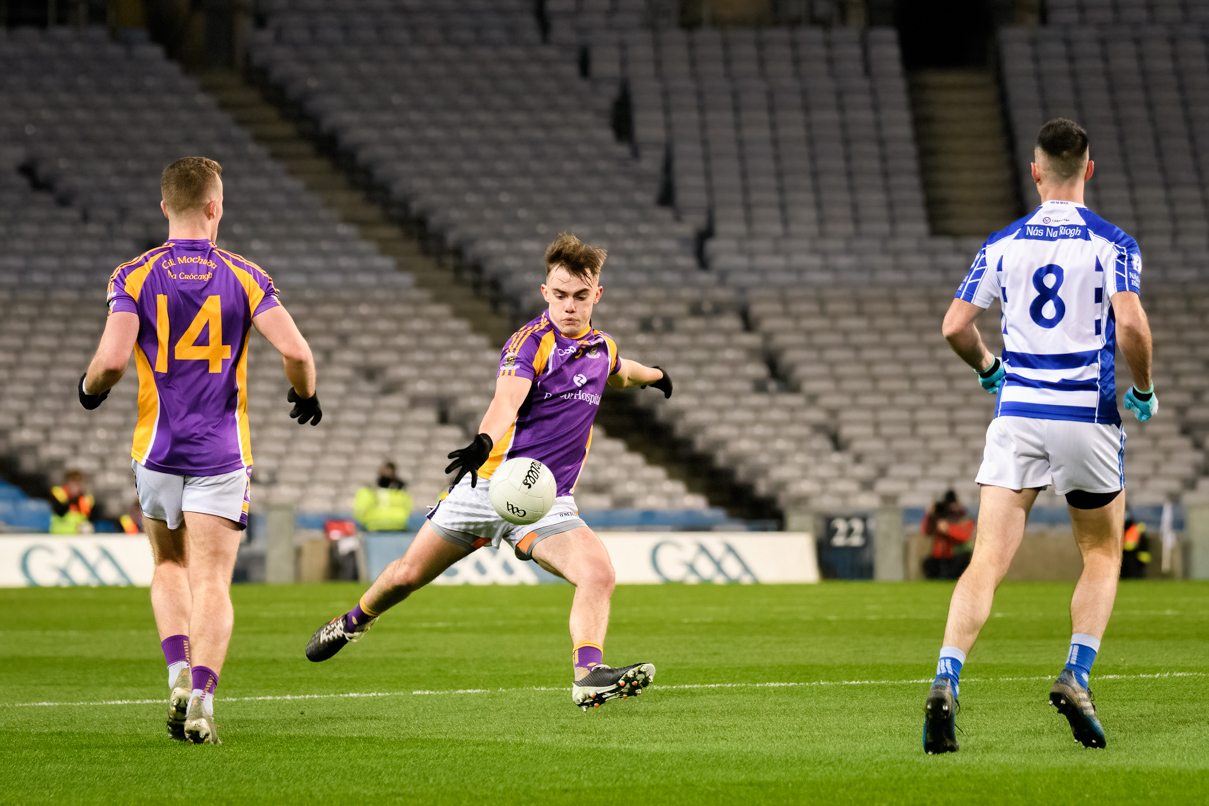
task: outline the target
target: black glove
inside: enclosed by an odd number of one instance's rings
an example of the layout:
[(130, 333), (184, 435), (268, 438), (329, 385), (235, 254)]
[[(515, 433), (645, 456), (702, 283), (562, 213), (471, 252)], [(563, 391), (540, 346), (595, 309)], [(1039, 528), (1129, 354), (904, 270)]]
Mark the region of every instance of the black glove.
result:
[(655, 369), (660, 369), (663, 375), (660, 379), (648, 385), (657, 389), (663, 392), (665, 399), (670, 398), (673, 390), (673, 384), (667, 371), (657, 366), (654, 366)]
[(446, 457), (453, 460), (445, 469), (446, 474), (458, 471), (452, 486), (457, 485), (469, 471), (471, 478), (471, 486), (476, 488), (478, 477), (478, 468), (487, 461), (493, 448), (493, 440), (487, 433), (479, 433), (467, 447), (452, 452)]
[(94, 410), (99, 407), (109, 394), (108, 390), (98, 395), (89, 394), (85, 392), (84, 382), (86, 377), (86, 372), (81, 378), (78, 385), (78, 394), (81, 405), (87, 410)]
[(287, 396), (287, 401), (295, 404), (289, 415), (292, 419), (296, 419), (301, 426), (309, 421), (314, 426), (318, 425), (322, 418), (322, 413), (317, 394), (307, 398), (303, 398), (291, 387)]

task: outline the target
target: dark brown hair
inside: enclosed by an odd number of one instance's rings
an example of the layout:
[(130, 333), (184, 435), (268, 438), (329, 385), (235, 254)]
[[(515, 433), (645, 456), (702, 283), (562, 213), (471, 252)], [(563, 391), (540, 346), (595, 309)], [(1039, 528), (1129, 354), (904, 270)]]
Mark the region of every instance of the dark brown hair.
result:
[(590, 283), (597, 281), (607, 254), (603, 248), (594, 247), (583, 243), (573, 234), (563, 233), (548, 246), (546, 253), (546, 273), (547, 279), (556, 268), (563, 268), (572, 276)]
[(222, 174), (221, 165), (216, 161), (203, 157), (194, 156), (180, 159), (165, 168), (161, 178), (161, 191), (165, 206), (170, 214), (179, 215), (200, 207), (209, 201), (208, 194), (213, 188), (215, 182)]
[(1044, 124), (1037, 137), (1036, 146), (1046, 157), (1044, 169), (1051, 173), (1061, 182), (1069, 181), (1079, 175), (1085, 168), (1088, 155), (1089, 140), (1086, 131), (1074, 121), (1063, 118), (1055, 118)]

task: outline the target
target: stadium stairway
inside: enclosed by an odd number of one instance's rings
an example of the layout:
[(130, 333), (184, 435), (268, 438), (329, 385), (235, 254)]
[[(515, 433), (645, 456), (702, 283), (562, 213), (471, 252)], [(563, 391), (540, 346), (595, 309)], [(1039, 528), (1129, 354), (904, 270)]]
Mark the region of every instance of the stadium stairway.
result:
[(514, 330), (513, 323), (471, 285), (457, 280), (438, 259), (424, 253), (421, 243), (391, 218), (383, 207), (368, 196), (362, 183), (357, 182), (355, 173), (346, 173), (299, 128), (300, 121), (266, 99), (262, 91), (232, 71), (211, 71), (200, 76), (200, 86), (241, 126), (294, 176), (298, 178), (346, 223), (355, 226), (361, 237), (374, 243), (382, 254), (393, 258), (400, 269), (415, 276), (417, 286), (430, 290), (436, 301), (449, 305), (471, 324), (472, 330), (487, 336), (493, 345), (502, 345)]
[(984, 237), (1020, 215), (1008, 142), (997, 88), (989, 72), (981, 70), (922, 70), (908, 76), (922, 178), (932, 232), (937, 235)]

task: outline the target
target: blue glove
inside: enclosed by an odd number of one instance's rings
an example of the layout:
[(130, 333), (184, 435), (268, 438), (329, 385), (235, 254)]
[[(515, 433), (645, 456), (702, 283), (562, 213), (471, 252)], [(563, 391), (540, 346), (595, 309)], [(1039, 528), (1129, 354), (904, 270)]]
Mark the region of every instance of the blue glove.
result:
[(984, 390), (991, 394), (998, 394), (1004, 379), (1005, 373), (1004, 367), (1000, 359), (997, 356), (990, 367), (983, 371), (978, 373), (980, 383)]
[(1138, 391), (1133, 385), (1127, 389), (1124, 398), (1124, 407), (1128, 410), (1134, 411), (1138, 421), (1148, 421), (1158, 410), (1158, 400), (1153, 391), (1153, 382), (1150, 389), (1145, 392)]

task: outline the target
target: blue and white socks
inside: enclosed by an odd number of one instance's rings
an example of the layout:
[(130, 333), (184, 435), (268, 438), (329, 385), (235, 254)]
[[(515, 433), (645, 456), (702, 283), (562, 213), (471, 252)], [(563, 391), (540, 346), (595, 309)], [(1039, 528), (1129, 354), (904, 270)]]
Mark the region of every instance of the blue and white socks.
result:
[(1101, 640), (1089, 634), (1076, 633), (1072, 635), (1070, 648), (1065, 668), (1071, 671), (1080, 685), (1084, 688), (1088, 688), (1090, 671), (1101, 644)]
[(958, 696), (960, 671), (966, 659), (966, 654), (958, 648), (950, 646), (946, 646), (941, 649), (937, 667), (935, 683), (945, 679), (950, 681), (953, 689), (954, 697)]
[[(1091, 669), (1100, 647), (1101, 640), (1086, 633), (1076, 633), (1072, 635), (1068, 657), (1064, 668), (1072, 672), (1080, 686), (1087, 688)], [(956, 647), (944, 646), (940, 652), (934, 684), (946, 679), (951, 683), (955, 698), (958, 694), (960, 673), (966, 659), (966, 654)]]

